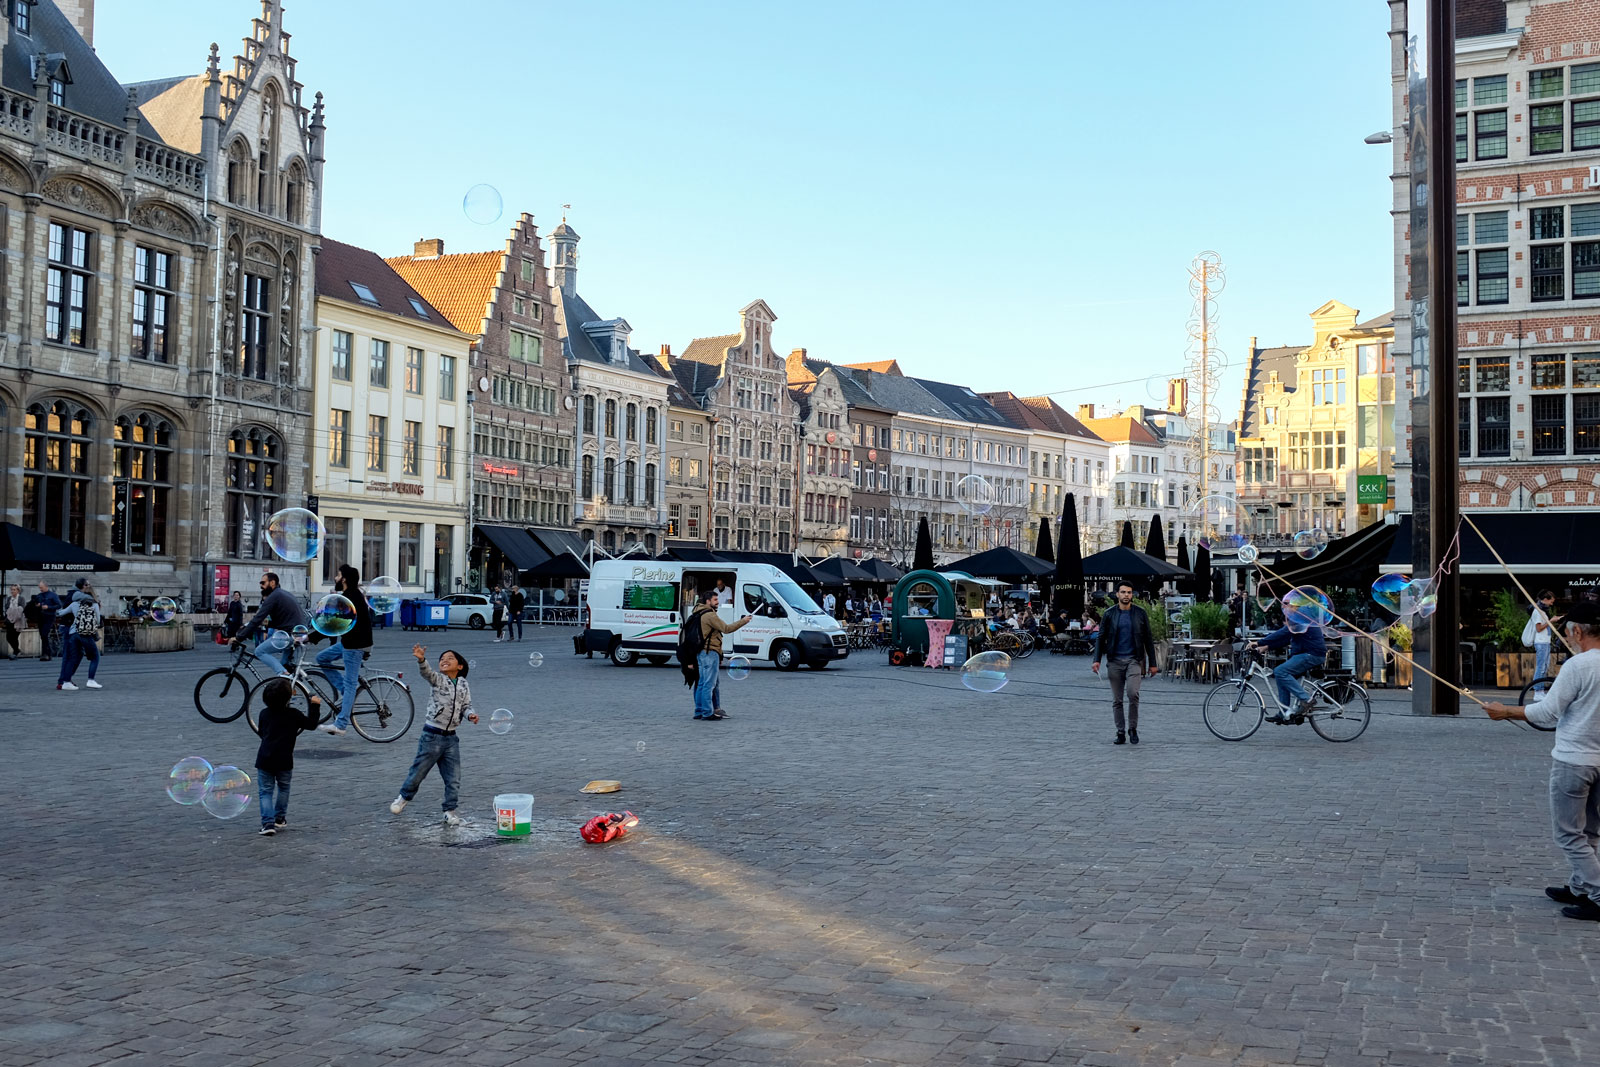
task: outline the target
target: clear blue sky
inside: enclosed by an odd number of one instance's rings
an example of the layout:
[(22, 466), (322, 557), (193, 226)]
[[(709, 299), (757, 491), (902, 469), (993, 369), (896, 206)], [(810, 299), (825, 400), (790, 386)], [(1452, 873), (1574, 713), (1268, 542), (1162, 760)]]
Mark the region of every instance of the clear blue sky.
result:
[[(1232, 358), (1222, 413), (1236, 415), (1240, 358), (1251, 334), (1266, 344), (1307, 342), (1310, 311), (1334, 297), (1376, 316), (1391, 302), (1390, 153), (1361, 139), (1389, 126), (1388, 9), (1383, 0), (1102, 3), (722, 3), (298, 0), (285, 13), (306, 94), (325, 93), (329, 125), (324, 232), (389, 255), (407, 251), (417, 237), (443, 236), (449, 252), (498, 247), (517, 211), (530, 211), (546, 233), (571, 202), (570, 223), (582, 234), (580, 288), (601, 314), (626, 316), (643, 351), (737, 328), (737, 309), (761, 297), (777, 312), (776, 344), (842, 363), (896, 357), (910, 373), (1028, 394), (1180, 372), (1190, 305), (1185, 267), (1199, 250), (1216, 249), (1229, 269), (1219, 309), (1223, 345)], [(123, 82), (202, 71), (208, 43), (218, 41), (227, 67), (259, 6), (254, 0), (99, 0), (97, 51)], [(462, 195), (478, 182), (501, 190), (507, 215), (494, 226), (475, 226), (462, 212)], [(1143, 382), (1063, 394), (1063, 403), (1145, 401)]]

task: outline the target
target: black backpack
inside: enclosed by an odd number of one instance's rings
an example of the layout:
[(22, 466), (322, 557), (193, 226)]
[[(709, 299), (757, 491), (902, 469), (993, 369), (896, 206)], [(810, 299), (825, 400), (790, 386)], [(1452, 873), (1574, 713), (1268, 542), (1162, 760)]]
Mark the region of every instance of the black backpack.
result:
[(702, 622), (703, 610), (697, 610), (686, 618), (679, 631), (679, 639), (677, 649), (677, 657), (685, 680), (684, 685), (693, 685), (698, 679), (697, 656), (704, 648), (704, 638)]

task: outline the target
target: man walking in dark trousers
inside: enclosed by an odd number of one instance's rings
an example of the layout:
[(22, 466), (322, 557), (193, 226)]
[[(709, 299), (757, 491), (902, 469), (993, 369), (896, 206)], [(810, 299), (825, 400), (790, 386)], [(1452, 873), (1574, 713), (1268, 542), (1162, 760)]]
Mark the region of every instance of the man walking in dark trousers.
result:
[[(1116, 730), (1114, 744), (1139, 743), (1138, 722), (1139, 694), (1142, 678), (1156, 673), (1155, 651), (1148, 617), (1142, 608), (1133, 605), (1133, 587), (1129, 582), (1118, 582), (1115, 604), (1102, 616), (1092, 670), (1098, 675), (1102, 658), (1107, 660), (1107, 677), (1111, 687), (1113, 716)], [(1125, 696), (1127, 707), (1126, 721), (1124, 717)]]

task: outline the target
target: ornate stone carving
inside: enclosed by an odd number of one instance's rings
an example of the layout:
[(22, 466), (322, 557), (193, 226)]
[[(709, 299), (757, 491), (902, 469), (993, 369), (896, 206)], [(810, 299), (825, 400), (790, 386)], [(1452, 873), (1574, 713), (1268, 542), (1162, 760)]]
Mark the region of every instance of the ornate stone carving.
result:
[(114, 214), (111, 201), (98, 190), (74, 178), (65, 176), (51, 179), (45, 183), (42, 191), (45, 198), (82, 212), (109, 217)]
[(190, 241), (197, 239), (198, 235), (196, 228), (186, 217), (158, 202), (146, 202), (137, 206), (132, 213), (132, 221), (136, 225), (155, 232)]
[(7, 160), (0, 157), (0, 187), (14, 192), (25, 192), (30, 185), (26, 173)]

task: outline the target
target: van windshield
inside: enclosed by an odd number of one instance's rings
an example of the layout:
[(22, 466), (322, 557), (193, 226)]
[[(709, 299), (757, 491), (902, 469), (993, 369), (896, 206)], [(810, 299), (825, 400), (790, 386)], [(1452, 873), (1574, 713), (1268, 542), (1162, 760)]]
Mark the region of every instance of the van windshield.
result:
[(791, 581), (777, 581), (771, 583), (772, 587), (790, 606), (803, 615), (820, 615), (824, 614), (823, 610), (797, 585)]

